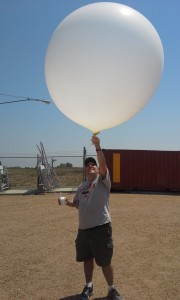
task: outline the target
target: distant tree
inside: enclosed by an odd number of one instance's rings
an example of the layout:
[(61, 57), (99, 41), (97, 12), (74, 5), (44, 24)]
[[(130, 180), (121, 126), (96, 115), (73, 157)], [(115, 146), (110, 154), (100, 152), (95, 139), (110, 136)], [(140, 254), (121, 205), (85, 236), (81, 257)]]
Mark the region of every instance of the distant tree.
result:
[(72, 168), (73, 167), (72, 163), (66, 162), (68, 163), (62, 163), (58, 166), (61, 168)]
[(66, 166), (68, 168), (72, 168), (73, 167), (72, 163), (68, 163), (67, 161)]

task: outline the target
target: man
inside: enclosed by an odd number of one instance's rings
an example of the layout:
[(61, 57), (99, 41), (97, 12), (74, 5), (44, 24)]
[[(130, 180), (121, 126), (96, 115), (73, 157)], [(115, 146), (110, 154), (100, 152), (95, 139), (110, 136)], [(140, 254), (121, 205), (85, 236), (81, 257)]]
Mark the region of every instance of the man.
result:
[(122, 298), (119, 294), (114, 285), (113, 278), (113, 268), (111, 264), (111, 261), (113, 253), (113, 245), (112, 234), (111, 219), (109, 209), (109, 199), (111, 183), (108, 169), (106, 163), (105, 158), (100, 146), (100, 140), (97, 136), (93, 135), (91, 142), (95, 145), (99, 167), (98, 167), (95, 159), (89, 156), (85, 161), (86, 175), (87, 181), (83, 183), (78, 189), (75, 196), (71, 202), (68, 198), (67, 201), (67, 205), (78, 209), (79, 215), (79, 227), (76, 242), (76, 258), (78, 262), (84, 262), (84, 271), (86, 283), (79, 300), (87, 300), (93, 293), (93, 286), (92, 281), (94, 265), (94, 259), (98, 266), (100, 266), (108, 285), (108, 291), (107, 300), (122, 300)]

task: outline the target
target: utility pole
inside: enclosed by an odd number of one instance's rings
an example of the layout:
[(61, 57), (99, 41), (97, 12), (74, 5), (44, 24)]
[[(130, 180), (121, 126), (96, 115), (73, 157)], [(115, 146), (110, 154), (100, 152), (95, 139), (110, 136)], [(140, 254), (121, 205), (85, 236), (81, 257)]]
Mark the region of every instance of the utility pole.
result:
[(54, 162), (58, 160), (53, 158), (52, 157), (51, 163), (52, 169), (54, 166)]
[(86, 176), (85, 169), (85, 165), (86, 153), (86, 149), (87, 148), (83, 147), (83, 182), (86, 181)]

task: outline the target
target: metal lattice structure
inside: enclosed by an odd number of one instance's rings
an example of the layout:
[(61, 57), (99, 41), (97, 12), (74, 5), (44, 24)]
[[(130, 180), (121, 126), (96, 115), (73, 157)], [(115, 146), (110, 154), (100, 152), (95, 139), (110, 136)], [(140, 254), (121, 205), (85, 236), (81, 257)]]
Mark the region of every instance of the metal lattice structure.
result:
[(51, 191), (54, 189), (62, 187), (62, 185), (60, 181), (55, 172), (49, 163), (46, 155), (44, 147), (42, 142), (40, 142), (40, 146), (37, 145), (40, 154), (37, 155), (37, 188), (38, 192), (46, 192)]
[(8, 171), (7, 167), (1, 165), (1, 162), (0, 164), (0, 192), (6, 190), (10, 189), (9, 177), (8, 176)]

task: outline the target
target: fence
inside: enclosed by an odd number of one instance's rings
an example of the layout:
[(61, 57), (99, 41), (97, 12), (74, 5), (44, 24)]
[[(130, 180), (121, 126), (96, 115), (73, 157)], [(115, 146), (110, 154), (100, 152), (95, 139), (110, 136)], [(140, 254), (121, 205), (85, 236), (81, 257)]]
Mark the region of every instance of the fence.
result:
[[(9, 183), (11, 189), (35, 189), (37, 186), (37, 179), (38, 175), (37, 168), (37, 156), (1, 156), (0, 159), (1, 164), (7, 167)], [(84, 161), (87, 155), (87, 152), (84, 146), (82, 155), (59, 155), (47, 156), (48, 161), (51, 166), (59, 179), (62, 187), (68, 187), (75, 188), (86, 179), (85, 178)]]

